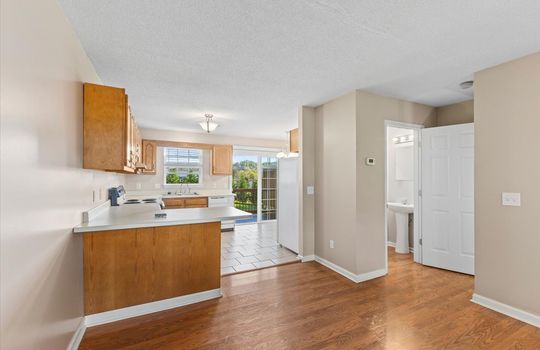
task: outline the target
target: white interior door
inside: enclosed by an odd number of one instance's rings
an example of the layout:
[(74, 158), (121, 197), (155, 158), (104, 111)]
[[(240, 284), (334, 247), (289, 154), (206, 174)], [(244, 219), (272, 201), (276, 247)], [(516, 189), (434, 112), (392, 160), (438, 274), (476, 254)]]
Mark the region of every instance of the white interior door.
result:
[(422, 260), (423, 264), (474, 275), (474, 124), (461, 124), (459, 125), (422, 129), (421, 162), (421, 178), (422, 204), (421, 223), (422, 245)]
[(280, 158), (278, 166), (278, 203), (277, 207), (278, 213), (277, 221), (278, 229), (278, 242), (283, 246), (297, 253), (299, 252), (299, 205), (298, 170), (299, 158)]

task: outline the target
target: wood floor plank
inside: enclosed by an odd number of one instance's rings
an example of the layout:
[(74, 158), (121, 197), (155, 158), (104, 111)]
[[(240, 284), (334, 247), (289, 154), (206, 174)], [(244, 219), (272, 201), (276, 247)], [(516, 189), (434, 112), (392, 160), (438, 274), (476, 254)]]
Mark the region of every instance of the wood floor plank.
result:
[(397, 255), (389, 249), (389, 274), (384, 277), (356, 284), (315, 262), (287, 265), (222, 277), (223, 298), (87, 329), (79, 349), (99, 350), (120, 349), (124, 350), (149, 349), (392, 349), (540, 349), (540, 332), (534, 327), (484, 308), (470, 302), (473, 289), (473, 280), (471, 276), (423, 266), (413, 262), (411, 255)]

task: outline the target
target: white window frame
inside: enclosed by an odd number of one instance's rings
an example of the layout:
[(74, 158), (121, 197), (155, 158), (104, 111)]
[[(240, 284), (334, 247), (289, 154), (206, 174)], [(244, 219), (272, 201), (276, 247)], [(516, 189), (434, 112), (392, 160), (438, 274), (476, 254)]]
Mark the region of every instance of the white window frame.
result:
[[(204, 162), (204, 158), (203, 149), (183, 147), (164, 147), (162, 155), (163, 159), (163, 183), (165, 187), (170, 188), (175, 188), (185, 186), (191, 186), (195, 187), (203, 185)], [(194, 149), (200, 151), (199, 161), (200, 166), (192, 166), (167, 164), (166, 159), (166, 155), (167, 149)], [(187, 183), (171, 184), (166, 182), (166, 178), (168, 173), (168, 167), (177, 167), (199, 169), (199, 183)]]

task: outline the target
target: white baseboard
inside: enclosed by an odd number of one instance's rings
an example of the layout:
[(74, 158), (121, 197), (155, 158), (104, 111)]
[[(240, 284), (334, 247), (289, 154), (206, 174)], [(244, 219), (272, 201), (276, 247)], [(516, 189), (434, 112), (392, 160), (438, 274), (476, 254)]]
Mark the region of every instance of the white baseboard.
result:
[(88, 327), (113, 322), (129, 318), (166, 310), (195, 303), (220, 297), (222, 296), (220, 288), (211, 290), (192, 294), (168, 299), (153, 302), (104, 312), (85, 316), (85, 325)]
[(477, 304), (495, 311), (516, 319), (534, 326), (540, 328), (540, 316), (525, 311), (497, 301), (477, 294), (473, 294), (471, 301)]
[(82, 317), (78, 326), (69, 343), (67, 347), (67, 350), (76, 350), (78, 349), (84, 335), (86, 328), (85, 322), (85, 318), (83, 317)]
[(299, 256), (301, 255), (297, 256), (300, 258), (302, 262), (316, 261), (315, 260), (315, 255)]
[[(395, 249), (395, 242), (387, 241), (387, 246), (394, 247)], [(414, 249), (413, 247), (409, 247), (409, 251), (410, 253), (414, 253)]]
[(315, 256), (315, 261), (340, 274), (354, 282), (357, 283), (369, 280), (376, 278), (381, 277), (387, 274), (387, 269), (382, 269), (360, 274), (355, 274), (342, 267), (331, 262), (318, 256)]

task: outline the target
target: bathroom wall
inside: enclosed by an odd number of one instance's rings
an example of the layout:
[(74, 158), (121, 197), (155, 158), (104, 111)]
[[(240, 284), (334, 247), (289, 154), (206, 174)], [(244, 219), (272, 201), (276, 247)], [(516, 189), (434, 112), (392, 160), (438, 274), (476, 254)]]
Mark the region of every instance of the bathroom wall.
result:
[[(394, 137), (413, 134), (413, 130), (393, 127), (389, 127), (387, 131), (387, 202), (401, 202), (405, 200), (409, 203), (414, 204), (414, 179), (406, 180), (398, 180), (396, 177), (396, 167), (398, 164), (398, 159), (401, 155), (396, 152), (405, 152), (409, 153), (410, 169), (407, 170), (414, 175), (414, 150), (413, 143), (403, 144), (396, 145), (392, 140)], [(387, 222), (388, 242), (396, 243), (396, 232), (395, 215), (392, 210), (387, 209)], [(414, 246), (413, 237), (412, 222), (409, 232), (409, 245), (411, 248)]]
[(0, 349), (41, 350), (66, 349), (83, 316), (83, 260), (82, 237), (72, 233), (72, 228), (81, 223), (82, 213), (105, 200), (107, 188), (123, 183), (124, 175), (82, 169), (83, 147), (83, 82), (100, 83), (100, 79), (56, 0), (1, 0), (1, 38), (0, 111), (1, 115), (0, 196), (1, 201), (0, 240)]

